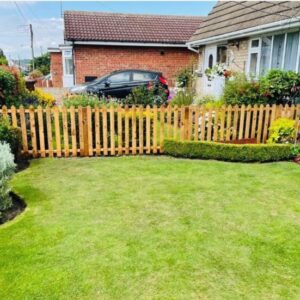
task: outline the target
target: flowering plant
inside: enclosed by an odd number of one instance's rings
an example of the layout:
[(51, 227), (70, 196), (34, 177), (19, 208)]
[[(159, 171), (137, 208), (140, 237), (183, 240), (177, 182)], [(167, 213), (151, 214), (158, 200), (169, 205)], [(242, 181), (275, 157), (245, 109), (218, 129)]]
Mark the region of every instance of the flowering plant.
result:
[(210, 80), (214, 79), (217, 76), (228, 78), (232, 76), (232, 72), (228, 67), (226, 64), (217, 64), (211, 68), (207, 68), (205, 71), (205, 74), (208, 78)]

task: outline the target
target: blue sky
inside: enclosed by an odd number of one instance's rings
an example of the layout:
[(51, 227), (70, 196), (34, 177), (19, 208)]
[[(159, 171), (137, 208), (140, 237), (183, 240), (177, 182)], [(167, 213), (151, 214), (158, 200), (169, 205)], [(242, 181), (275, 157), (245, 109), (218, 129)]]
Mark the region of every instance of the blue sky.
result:
[(58, 1), (48, 2), (50, 1), (20, 2), (0, 2), (0, 46), (9, 57), (14, 58), (30, 58), (30, 48), (29, 23), (33, 24), (34, 38), (34, 46), (36, 55), (39, 55), (42, 51), (45, 52), (48, 47), (53, 47), (63, 42), (63, 25), (61, 17), (61, 9), (66, 10), (106, 11), (107, 12), (137, 13), (158, 14), (187, 15), (207, 15), (216, 1), (188, 2), (190, 1), (155, 1), (151, 2), (133, 1), (98, 1), (92, 2)]

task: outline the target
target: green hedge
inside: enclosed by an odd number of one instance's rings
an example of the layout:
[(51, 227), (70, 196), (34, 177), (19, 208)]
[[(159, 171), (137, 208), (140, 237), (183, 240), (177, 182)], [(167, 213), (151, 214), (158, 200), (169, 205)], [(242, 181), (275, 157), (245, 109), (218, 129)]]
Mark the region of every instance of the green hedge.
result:
[(224, 161), (249, 162), (261, 162), (274, 161), (287, 160), (292, 157), (291, 146), (287, 144), (229, 144), (212, 142), (196, 141), (178, 141), (167, 139), (164, 143), (164, 153), (177, 157), (223, 160)]

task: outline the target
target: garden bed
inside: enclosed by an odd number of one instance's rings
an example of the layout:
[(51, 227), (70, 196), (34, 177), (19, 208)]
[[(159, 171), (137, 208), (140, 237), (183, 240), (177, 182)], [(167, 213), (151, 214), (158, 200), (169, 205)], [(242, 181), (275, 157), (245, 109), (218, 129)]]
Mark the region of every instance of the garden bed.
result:
[(20, 214), (25, 210), (26, 206), (25, 202), (17, 195), (16, 194), (11, 192), (10, 194), (12, 201), (12, 206), (8, 209), (0, 214), (0, 225), (5, 223), (13, 219), (18, 215)]
[(223, 142), (225, 143), (228, 144), (257, 144), (257, 139), (255, 138), (250, 138), (246, 139), (242, 139), (230, 141)]

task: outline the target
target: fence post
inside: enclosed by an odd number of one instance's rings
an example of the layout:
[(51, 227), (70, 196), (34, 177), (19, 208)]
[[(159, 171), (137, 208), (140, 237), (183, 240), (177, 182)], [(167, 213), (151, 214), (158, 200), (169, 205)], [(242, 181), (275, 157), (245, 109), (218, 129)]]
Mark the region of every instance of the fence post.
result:
[(189, 125), (189, 107), (185, 107), (184, 112), (184, 120), (183, 124), (184, 128), (184, 140), (188, 140), (189, 138), (189, 129), (188, 131)]
[(89, 156), (89, 150), (88, 133), (88, 122), (87, 111), (87, 107), (83, 107), (82, 110), (82, 117), (83, 135), (83, 156)]

